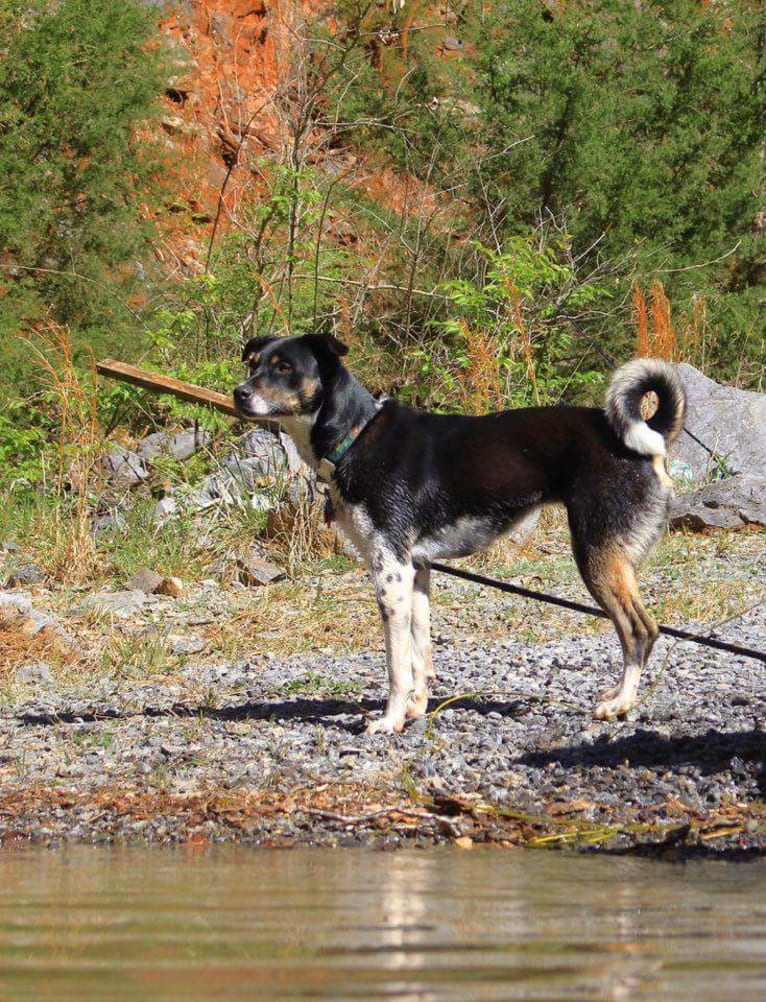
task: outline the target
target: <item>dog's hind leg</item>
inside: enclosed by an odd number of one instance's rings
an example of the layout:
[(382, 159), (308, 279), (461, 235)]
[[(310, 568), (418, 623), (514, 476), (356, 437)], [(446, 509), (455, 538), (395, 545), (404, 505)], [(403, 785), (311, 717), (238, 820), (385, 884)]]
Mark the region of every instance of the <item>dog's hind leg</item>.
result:
[(430, 568), (426, 566), (416, 567), (413, 589), (412, 604), (411, 637), (413, 684), (413, 690), (407, 706), (406, 715), (410, 718), (420, 717), (426, 712), (428, 701), (428, 693), (427, 684), (429, 679), (434, 677), (430, 631)]
[(414, 687), (412, 657), (412, 623), (413, 589), (415, 570), (411, 562), (403, 562), (387, 551), (379, 551), (371, 558), (370, 567), (384, 628), (389, 689), (387, 704), (383, 717), (368, 724), (367, 733), (393, 733), (403, 730), (409, 697)]
[(618, 685), (602, 693), (594, 712), (596, 719), (607, 719), (625, 714), (635, 705), (641, 669), (647, 662), (658, 633), (656, 624), (644, 607), (639, 594), (633, 567), (622, 545), (616, 543), (578, 553), (577, 559), (584, 580), (591, 593), (613, 622), (621, 644), (623, 656), (623, 673)]

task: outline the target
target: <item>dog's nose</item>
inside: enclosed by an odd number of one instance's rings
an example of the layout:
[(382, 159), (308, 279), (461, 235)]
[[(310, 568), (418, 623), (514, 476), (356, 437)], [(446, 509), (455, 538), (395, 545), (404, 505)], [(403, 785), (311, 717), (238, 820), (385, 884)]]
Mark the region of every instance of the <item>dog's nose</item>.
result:
[(234, 403), (236, 407), (242, 407), (246, 402), (249, 395), (249, 391), (244, 383), (235, 387), (233, 393)]

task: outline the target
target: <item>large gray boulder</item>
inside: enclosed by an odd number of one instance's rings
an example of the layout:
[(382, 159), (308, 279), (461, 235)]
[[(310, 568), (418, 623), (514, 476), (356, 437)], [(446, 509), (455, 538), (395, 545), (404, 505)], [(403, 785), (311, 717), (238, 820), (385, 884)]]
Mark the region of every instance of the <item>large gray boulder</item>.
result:
[(254, 507), (269, 508), (273, 506), (272, 492), (275, 487), (290, 486), (310, 473), (289, 437), (280, 432), (276, 433), (266, 428), (253, 428), (240, 439), (231, 453), (224, 457), (220, 469), (208, 477), (198, 492), (199, 506), (204, 507), (210, 502), (241, 503), (245, 498)]
[(304, 465), (292, 440), (282, 432), (274, 432), (265, 428), (253, 428), (239, 439), (234, 451), (223, 460), (223, 465), (243, 480), (246, 486), (251, 489), (252, 481), (262, 478), (275, 479), (286, 475), (293, 476), (303, 471)]
[(721, 528), (734, 529), (750, 525), (766, 526), (766, 477), (744, 474), (717, 481), (700, 489), (689, 492), (676, 499), (671, 512), (670, 524), (675, 528), (688, 528), (698, 531)]
[[(677, 368), (687, 394), (688, 406), (685, 426), (720, 457), (729, 473), (749, 473), (766, 478), (766, 394), (742, 390), (717, 383), (687, 363), (681, 363)], [(716, 462), (703, 447), (693, 440), (685, 431), (671, 449), (672, 457), (690, 466), (694, 481), (703, 481), (720, 476), (721, 472)]]
[(267, 511), (276, 506), (281, 489), (287, 488), (290, 498), (295, 493), (307, 494), (314, 476), (302, 460), (292, 440), (282, 432), (256, 426), (245, 433), (221, 462), (220, 467), (208, 475), (200, 485), (190, 489), (184, 486), (173, 490), (157, 504), (154, 514), (154, 523), (160, 526), (183, 511), (203, 511), (214, 506), (246, 505), (254, 509)]

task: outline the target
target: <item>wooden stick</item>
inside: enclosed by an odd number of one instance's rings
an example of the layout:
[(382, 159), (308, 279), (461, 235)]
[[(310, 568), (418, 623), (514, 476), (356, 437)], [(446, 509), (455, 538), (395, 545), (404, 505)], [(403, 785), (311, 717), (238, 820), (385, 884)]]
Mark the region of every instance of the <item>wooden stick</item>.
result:
[[(106, 359), (96, 363), (97, 372), (101, 375), (142, 387), (156, 393), (168, 394), (190, 403), (210, 407), (229, 416), (244, 419), (235, 409), (231, 397), (167, 376), (112, 359)], [(273, 426), (274, 422), (264, 419), (251, 419), (246, 420)]]

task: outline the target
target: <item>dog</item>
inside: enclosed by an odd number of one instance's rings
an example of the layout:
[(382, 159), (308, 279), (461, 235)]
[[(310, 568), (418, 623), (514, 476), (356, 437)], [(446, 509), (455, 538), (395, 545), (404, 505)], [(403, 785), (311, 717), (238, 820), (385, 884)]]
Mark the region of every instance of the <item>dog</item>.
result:
[[(654, 359), (636, 359), (614, 371), (602, 409), (560, 405), (515, 409), (479, 416), (446, 415), (414, 410), (389, 399), (378, 401), (342, 364), (348, 348), (332, 336), (311, 333), (300, 336), (251, 338), (244, 347), (242, 357), (249, 367), (249, 377), (233, 390), (234, 407), (243, 418), (275, 418), (294, 441), (303, 459), (327, 482), (337, 522), (363, 558), (373, 581), (384, 629), (389, 691), (384, 714), (367, 726), (368, 732), (400, 733), (407, 719), (422, 716), (428, 707), (428, 677), (433, 677), (430, 635), (430, 563), (436, 560), (467, 556), (499, 539), (535, 507), (557, 501), (567, 508), (574, 557), (587, 588), (612, 621), (622, 646), (623, 668), (620, 683), (602, 694), (593, 715), (601, 720), (623, 715), (635, 704), (639, 678), (659, 633), (655, 622), (641, 603), (634, 568), (656, 543), (666, 526), (674, 488), (665, 466), (666, 450), (683, 429), (686, 400), (681, 382), (670, 364)], [(644, 421), (640, 403), (650, 390), (658, 396), (657, 412)]]

